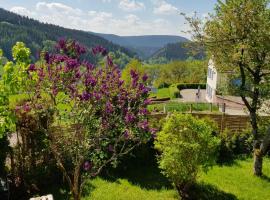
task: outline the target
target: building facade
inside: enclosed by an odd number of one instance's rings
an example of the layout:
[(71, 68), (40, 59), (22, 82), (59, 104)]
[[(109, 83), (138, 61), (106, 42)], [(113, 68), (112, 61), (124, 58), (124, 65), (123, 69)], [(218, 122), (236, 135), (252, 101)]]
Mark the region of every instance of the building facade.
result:
[(212, 102), (212, 103), (216, 102), (217, 86), (218, 86), (219, 78), (219, 74), (216, 69), (214, 63), (212, 59), (210, 59), (208, 65), (207, 76), (206, 93), (206, 97), (205, 97), (208, 102)]

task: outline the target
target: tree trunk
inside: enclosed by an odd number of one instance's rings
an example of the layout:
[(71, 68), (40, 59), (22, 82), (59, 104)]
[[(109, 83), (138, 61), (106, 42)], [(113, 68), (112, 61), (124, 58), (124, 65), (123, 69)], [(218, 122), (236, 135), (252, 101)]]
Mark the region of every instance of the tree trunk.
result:
[(83, 162), (83, 157), (81, 157), (78, 162), (74, 170), (73, 185), (73, 189), (72, 191), (74, 200), (80, 200), (81, 194), (81, 166)]
[(176, 185), (176, 188), (181, 200), (186, 200), (190, 199), (189, 194), (188, 194), (191, 184), (189, 183), (184, 184)]
[(263, 159), (263, 156), (260, 149), (254, 148), (253, 157), (254, 155), (254, 169), (253, 169), (254, 171), (253, 172), (255, 176), (262, 176)]

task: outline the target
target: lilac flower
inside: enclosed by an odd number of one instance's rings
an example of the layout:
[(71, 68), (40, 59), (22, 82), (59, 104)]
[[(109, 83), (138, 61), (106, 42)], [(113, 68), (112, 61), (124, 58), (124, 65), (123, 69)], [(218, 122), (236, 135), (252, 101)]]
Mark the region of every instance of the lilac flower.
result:
[(99, 101), (101, 98), (101, 94), (96, 92), (93, 94), (96, 100)]
[(23, 110), (26, 112), (30, 112), (31, 110), (31, 108), (29, 104), (28, 103), (23, 106)]
[(145, 115), (149, 114), (149, 111), (145, 108), (141, 108), (143, 109), (140, 109), (139, 113), (143, 115)]
[(92, 164), (88, 161), (85, 161), (83, 165), (83, 169), (86, 171), (88, 171), (92, 168)]
[(87, 101), (91, 98), (91, 94), (85, 91), (84, 91), (81, 96), (81, 100), (86, 101)]
[(146, 82), (148, 78), (147, 74), (144, 74), (142, 78), (143, 82)]
[(125, 130), (124, 134), (123, 134), (125, 139), (128, 139), (129, 137), (129, 131), (127, 130)]
[(125, 117), (125, 121), (127, 124), (130, 123), (134, 122), (135, 118), (135, 116), (131, 113), (127, 113)]
[(37, 71), (36, 70), (35, 64), (30, 64), (29, 68), (28, 69), (29, 72)]
[(51, 63), (50, 62), (50, 56), (48, 52), (47, 51), (44, 55), (44, 58), (47, 64)]
[(99, 53), (103, 55), (101, 56), (106, 56), (108, 53), (106, 49), (101, 46), (97, 46), (93, 48), (92, 49), (92, 53), (95, 55), (99, 54)]
[(111, 103), (109, 102), (107, 102), (106, 105), (106, 113), (112, 113), (113, 111), (113, 107)]
[(130, 72), (130, 74), (132, 78), (133, 79), (139, 76), (138, 75), (138, 74), (135, 70), (131, 69)]
[(112, 57), (107, 56), (107, 62), (109, 66), (113, 66), (113, 62), (111, 58)]
[(144, 130), (148, 130), (149, 126), (148, 121), (146, 120), (141, 121), (143, 122), (139, 122), (138, 126), (140, 126), (138, 127)]
[(114, 152), (114, 148), (113, 145), (110, 144), (108, 147), (108, 151), (110, 152)]
[(58, 89), (55, 87), (53, 87), (52, 93), (55, 97), (58, 93)]
[(95, 78), (89, 74), (86, 74), (85, 77), (85, 81), (84, 82), (85, 86), (90, 86), (94, 87), (95, 86), (97, 82)]
[(150, 99), (146, 99), (143, 104), (146, 105), (147, 105), (151, 104), (151, 100)]

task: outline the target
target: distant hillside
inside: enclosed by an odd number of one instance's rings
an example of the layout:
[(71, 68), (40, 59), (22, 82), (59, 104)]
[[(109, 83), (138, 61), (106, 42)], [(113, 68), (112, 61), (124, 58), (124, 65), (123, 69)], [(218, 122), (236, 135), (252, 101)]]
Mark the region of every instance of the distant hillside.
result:
[(131, 50), (136, 52), (140, 57), (144, 59), (149, 57), (157, 51), (162, 48), (166, 45), (170, 43), (185, 42), (189, 40), (185, 38), (180, 36), (160, 35), (156, 35), (138, 36), (119, 36), (111, 34), (109, 34), (93, 33), (106, 39), (114, 43), (125, 47), (130, 49)]
[[(131, 57), (135, 56), (135, 54), (129, 50), (113, 43), (103, 38), (93, 34), (90, 34), (87, 32), (77, 30), (69, 29), (54, 25), (42, 23), (36, 20), (30, 19), (5, 10), (0, 8), (0, 47), (4, 52), (7, 58), (11, 59), (11, 48), (17, 41), (21, 41), (25, 43), (30, 48), (34, 56), (41, 49), (44, 43), (49, 44), (48, 40), (52, 41), (56, 41), (62, 37), (75, 39), (89, 48), (98, 45), (102, 45), (110, 51), (120, 51)], [(88, 55), (87, 59), (93, 60), (92, 59), (91, 55)]]
[(164, 47), (160, 49), (151, 56), (150, 60), (154, 60), (164, 58), (169, 61), (174, 60), (178, 60), (195, 59), (204, 59), (205, 55), (204, 52), (195, 53), (197, 54), (193, 55), (191, 52), (191, 44), (187, 45), (185, 44), (187, 43), (174, 43), (168, 44)]

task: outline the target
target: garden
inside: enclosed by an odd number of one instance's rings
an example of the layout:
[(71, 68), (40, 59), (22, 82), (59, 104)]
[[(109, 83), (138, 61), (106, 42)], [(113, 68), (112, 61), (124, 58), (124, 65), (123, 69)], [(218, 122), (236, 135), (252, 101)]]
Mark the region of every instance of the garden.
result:
[[(269, 171), (265, 171), (265, 178), (253, 180), (250, 169), (251, 161), (248, 155), (252, 152), (251, 136), (249, 132), (229, 134), (230, 132), (219, 133), (217, 125), (209, 119), (198, 119), (187, 114), (180, 114), (188, 109), (169, 103), (172, 106), (176, 106), (178, 113), (173, 112), (168, 119), (161, 119), (149, 118), (151, 109), (148, 86), (146, 86), (147, 74), (140, 74), (133, 70), (129, 71), (131, 82), (127, 83), (121, 79), (121, 73), (115, 65), (105, 49), (100, 46), (93, 48), (90, 52), (76, 41), (61, 39), (57, 45), (54, 53), (46, 52), (41, 52), (40, 60), (32, 64), (29, 58), (31, 52), (23, 43), (19, 42), (12, 48), (14, 62), (5, 60), (1, 82), (1, 171), (2, 183), (7, 176), (8, 193), (1, 193), (10, 199), (27, 199), (34, 196), (53, 194), (55, 199), (141, 199), (209, 199), (249, 199), (242, 191), (248, 188), (255, 180), (256, 184), (253, 190), (270, 187), (268, 176)], [(100, 67), (82, 60), (80, 56), (86, 53), (91, 53), (104, 59), (104, 65)], [(256, 192), (258, 196), (251, 199), (260, 199), (267, 195), (263, 192)], [(240, 187), (235, 188), (239, 181), (243, 182)], [(204, 105), (198, 105), (198, 109), (203, 110)]]
[[(269, 1), (261, 0), (252, 1), (238, 0), (231, 0), (224, 2), (218, 1), (216, 13), (205, 25), (196, 17), (185, 16), (194, 33), (194, 40), (208, 50), (222, 70), (228, 70), (239, 75), (241, 82), (235, 89), (244, 102), (249, 114), (250, 124), (240, 131), (233, 131), (226, 127), (221, 127), (210, 118), (199, 118), (188, 113), (193, 110), (200, 112), (209, 109), (209, 104), (198, 103), (193, 106), (188, 103), (182, 103), (171, 101), (160, 104), (153, 104), (156, 98), (178, 98), (179, 90), (187, 88), (203, 88), (206, 84), (199, 82), (204, 75), (205, 68), (198, 68), (203, 62), (188, 62), (190, 67), (183, 72), (186, 63), (180, 62), (167, 64), (167, 68), (158, 67), (162, 75), (155, 80), (156, 70), (149, 71), (149, 66), (144, 69), (138, 60), (134, 59), (121, 71), (110, 54), (103, 46), (95, 46), (90, 49), (74, 40), (66, 38), (59, 39), (54, 49), (40, 51), (35, 61), (30, 49), (22, 42), (17, 42), (11, 50), (13, 59), (9, 61), (0, 49), (0, 199), (21, 200), (52, 194), (54, 199), (61, 200), (69, 199), (78, 200), (122, 200), (126, 199), (135, 200), (139, 199), (154, 200), (260, 200), (269, 199), (270, 193), (270, 137), (269, 118), (259, 116), (259, 110), (263, 103), (269, 101), (269, 42), (270, 22)], [(196, 68), (199, 72), (194, 75), (194, 82), (185, 80), (181, 83), (183, 75), (191, 76)], [(151, 82), (157, 85), (158, 90), (155, 99), (150, 88)], [(153, 113), (168, 110), (165, 116), (160, 118)], [(219, 111), (214, 105), (210, 110)], [(265, 112), (270, 113), (268, 105)], [(94, 58), (91, 62), (86, 57)]]

